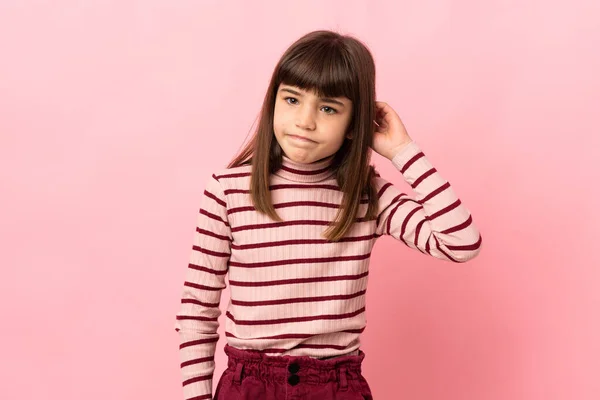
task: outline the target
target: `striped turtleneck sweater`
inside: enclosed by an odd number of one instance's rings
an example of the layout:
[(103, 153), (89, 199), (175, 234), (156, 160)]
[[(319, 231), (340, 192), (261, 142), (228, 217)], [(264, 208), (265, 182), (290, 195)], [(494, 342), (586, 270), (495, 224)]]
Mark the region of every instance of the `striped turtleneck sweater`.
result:
[(366, 219), (367, 201), (363, 199), (354, 225), (339, 242), (328, 242), (321, 234), (334, 220), (343, 196), (330, 167), (334, 156), (309, 164), (298, 163), (284, 156), (282, 168), (270, 176), (270, 190), (274, 207), (283, 220), (277, 223), (254, 209), (249, 192), (251, 165), (219, 170), (208, 179), (202, 199), (179, 311), (176, 317), (175, 328), (180, 334), (180, 355), (185, 399), (211, 399), (215, 349), (219, 336), (217, 332), (221, 292), (226, 286), (226, 275), (230, 286), (230, 300), (226, 310), (225, 335), (229, 345), (270, 355), (289, 355), (322, 358), (357, 352), (360, 346), (360, 336), (366, 326), (365, 303), (371, 251), (377, 239), (383, 235), (390, 235), (406, 246), (438, 259), (465, 263), (480, 252), (481, 236), (468, 211), (450, 185), (431, 164), (414, 140), (390, 160), (415, 193), (409, 196), (378, 175), (374, 178), (378, 196), (379, 213), (376, 219)]

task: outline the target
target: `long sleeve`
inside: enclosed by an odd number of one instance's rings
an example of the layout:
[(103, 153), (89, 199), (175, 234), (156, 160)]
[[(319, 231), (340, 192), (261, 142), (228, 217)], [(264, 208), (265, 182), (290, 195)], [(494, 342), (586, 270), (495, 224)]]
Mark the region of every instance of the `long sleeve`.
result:
[(478, 229), (475, 225), (469, 211), (457, 196), (450, 185), (431, 164), (414, 140), (392, 158), (392, 162), (416, 194), (412, 197), (400, 192), (398, 188), (377, 176), (380, 209), (377, 224), (377, 235), (390, 235), (412, 248), (439, 259), (456, 262), (465, 262), (477, 256), (481, 248), (482, 239)]
[(201, 201), (189, 264), (186, 273), (180, 309), (176, 317), (175, 329), (180, 333), (180, 355), (184, 398), (190, 400), (212, 399), (212, 382), (215, 365), (214, 356), (216, 345), (219, 338), (218, 329), (218, 318), (221, 313), (219, 306), (222, 291), (225, 287), (225, 276), (228, 271), (228, 263), (231, 252), (231, 231), (227, 216), (227, 210), (224, 192), (216, 176), (212, 175), (207, 184)]

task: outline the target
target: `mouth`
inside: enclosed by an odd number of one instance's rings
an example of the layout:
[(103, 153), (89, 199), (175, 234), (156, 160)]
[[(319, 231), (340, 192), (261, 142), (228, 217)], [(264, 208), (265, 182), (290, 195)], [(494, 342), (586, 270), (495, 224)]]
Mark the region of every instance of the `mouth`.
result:
[(314, 143), (316, 142), (305, 137), (296, 135), (287, 135), (290, 136), (292, 139), (305, 142), (310, 142)]

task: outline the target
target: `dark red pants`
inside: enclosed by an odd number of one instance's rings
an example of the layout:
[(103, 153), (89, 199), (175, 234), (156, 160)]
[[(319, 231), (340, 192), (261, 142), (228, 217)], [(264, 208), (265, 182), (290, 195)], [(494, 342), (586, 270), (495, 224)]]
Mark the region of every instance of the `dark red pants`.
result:
[(221, 376), (214, 395), (214, 400), (363, 400), (373, 400), (369, 386), (361, 372), (361, 364), (365, 356), (364, 352), (359, 351), (359, 355), (341, 356), (328, 359), (318, 359), (302, 356), (268, 356), (258, 353), (236, 349), (226, 344), (225, 352), (228, 356), (228, 367)]

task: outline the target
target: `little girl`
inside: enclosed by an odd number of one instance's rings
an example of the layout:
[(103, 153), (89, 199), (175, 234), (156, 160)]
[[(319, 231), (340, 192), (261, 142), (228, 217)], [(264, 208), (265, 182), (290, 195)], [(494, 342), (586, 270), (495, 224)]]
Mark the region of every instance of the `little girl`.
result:
[[(396, 112), (386, 103), (375, 101), (375, 66), (370, 51), (358, 39), (328, 31), (314, 31), (300, 38), (284, 53), (275, 68), (262, 107), (260, 120), (253, 138), (228, 167), (215, 172), (206, 182), (175, 330), (180, 334), (181, 369), (186, 400), (219, 399), (283, 399), (372, 399), (371, 389), (360, 371), (365, 354), (360, 348), (360, 336), (366, 325), (365, 302), (371, 252), (378, 237), (388, 234), (412, 249), (442, 260), (464, 263), (479, 254), (482, 239), (467, 209), (406, 131)], [(231, 300), (227, 306), (225, 331), (228, 366), (219, 381), (213, 398), (212, 389), (220, 296), (228, 274)], [(371, 148), (390, 161), (416, 193), (412, 198), (381, 177), (370, 163)]]

